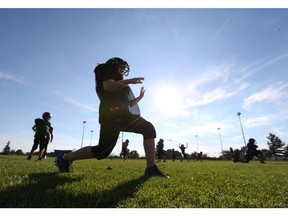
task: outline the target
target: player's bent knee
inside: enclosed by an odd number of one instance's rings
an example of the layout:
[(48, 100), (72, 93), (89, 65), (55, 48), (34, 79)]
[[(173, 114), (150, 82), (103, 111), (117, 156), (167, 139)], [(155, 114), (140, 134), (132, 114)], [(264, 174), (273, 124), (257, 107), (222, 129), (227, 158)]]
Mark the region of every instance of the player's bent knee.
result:
[(93, 155), (97, 160), (101, 160), (108, 157), (112, 151), (111, 149), (111, 151), (106, 149), (101, 151), (99, 148), (99, 146), (92, 146), (91, 149)]
[(143, 136), (144, 140), (149, 139), (157, 138), (156, 137), (156, 132), (155, 128), (152, 123), (151, 123), (147, 121), (145, 124), (145, 126), (143, 132)]

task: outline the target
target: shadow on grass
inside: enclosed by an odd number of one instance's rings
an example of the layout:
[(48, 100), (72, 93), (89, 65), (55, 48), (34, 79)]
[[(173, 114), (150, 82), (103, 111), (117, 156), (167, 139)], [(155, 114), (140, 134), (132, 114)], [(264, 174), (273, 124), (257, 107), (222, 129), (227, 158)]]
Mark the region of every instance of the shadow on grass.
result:
[[(142, 176), (136, 179), (131, 180), (119, 185), (113, 189), (91, 195), (91, 199), (95, 201), (92, 203), (91, 207), (106, 208), (110, 208), (125, 207), (124, 201), (130, 198), (134, 198), (133, 197), (134, 194), (140, 186), (148, 179)], [(85, 198), (88, 195), (84, 195)]]
[(81, 178), (73, 178), (68, 176), (60, 175), (56, 173), (35, 173), (28, 175), (28, 178), (16, 179), (11, 178), (10, 182), (11, 186), (5, 189), (0, 191), (0, 208), (15, 208), (19, 207), (23, 208), (28, 207), (28, 208), (39, 207), (57, 207), (57, 205), (53, 205), (52, 199), (57, 199), (55, 200), (59, 199), (53, 195), (52, 192), (61, 191), (64, 184), (73, 182), (81, 180)]
[[(0, 208), (107, 208), (124, 207), (120, 204), (127, 199), (133, 196), (134, 192), (137, 191), (137, 187), (142, 185), (146, 179), (142, 177), (125, 182), (110, 190), (95, 192), (89, 192), (89, 188), (84, 192), (82, 191), (78, 193), (74, 191), (69, 191), (69, 184), (76, 181), (80, 181), (85, 177), (75, 177), (68, 175), (56, 173), (33, 173), (23, 180), (18, 180), (19, 182), (5, 189), (0, 191)], [(96, 180), (94, 184), (97, 184)]]

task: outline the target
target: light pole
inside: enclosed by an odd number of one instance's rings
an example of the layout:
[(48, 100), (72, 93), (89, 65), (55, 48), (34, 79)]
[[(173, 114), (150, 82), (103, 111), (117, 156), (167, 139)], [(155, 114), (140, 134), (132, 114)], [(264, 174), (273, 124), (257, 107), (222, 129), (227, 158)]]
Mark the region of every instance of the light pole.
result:
[(92, 143), (92, 135), (94, 131), (93, 130), (89, 131), (91, 132), (90, 145), (91, 147)]
[(223, 147), (221, 135), (220, 131), (221, 127), (218, 128), (219, 135), (221, 147), (222, 154), (223, 152)]
[(169, 148), (172, 149), (172, 144), (170, 143), (174, 140), (171, 139), (167, 140), (169, 141), (169, 146), (170, 144)]
[(81, 147), (81, 149), (83, 145), (84, 133), (86, 121), (83, 121), (83, 129), (82, 136)]
[(239, 120), (242, 133), (244, 144), (246, 147), (246, 142), (243, 129), (240, 117), (241, 113), (242, 112), (238, 112), (237, 115), (239, 116)]
[(124, 141), (124, 132), (122, 130), (122, 144)]
[(198, 135), (195, 135), (196, 139), (197, 149), (197, 154), (199, 152), (198, 145)]
[[(122, 147), (124, 138), (124, 133), (122, 130), (121, 135), (121, 140), (118, 146), (118, 155), (122, 154), (121, 153), (122, 151)], [(121, 152), (120, 151), (119, 149), (121, 148)], [(119, 135), (119, 139), (120, 141), (120, 137)]]

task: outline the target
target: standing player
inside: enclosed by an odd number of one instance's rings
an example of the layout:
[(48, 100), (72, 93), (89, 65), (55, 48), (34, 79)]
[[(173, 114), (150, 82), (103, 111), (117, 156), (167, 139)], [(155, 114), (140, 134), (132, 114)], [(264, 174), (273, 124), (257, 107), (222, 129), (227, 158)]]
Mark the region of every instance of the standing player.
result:
[(123, 157), (123, 160), (126, 161), (129, 151), (128, 147), (129, 143), (129, 141), (127, 138), (126, 141), (122, 143), (122, 149), (121, 153)]
[(172, 152), (172, 161), (174, 162), (176, 158), (175, 151), (173, 147)]
[(140, 116), (140, 112), (136, 113), (134, 107), (138, 108), (137, 104), (143, 97), (145, 92), (144, 87), (141, 88), (140, 95), (135, 98), (129, 86), (131, 84), (142, 84), (144, 78), (140, 77), (128, 79), (123, 78), (128, 75), (130, 70), (128, 63), (117, 56), (106, 61), (106, 63), (97, 65), (94, 71), (96, 84), (96, 91), (100, 101), (99, 110), (100, 135), (98, 146), (90, 146), (84, 147), (76, 151), (66, 154), (58, 156), (56, 162), (60, 172), (69, 172), (69, 166), (73, 161), (83, 159), (97, 158), (99, 160), (103, 159), (109, 156), (116, 144), (121, 131), (142, 134), (144, 149), (146, 157), (146, 168), (144, 174), (145, 177), (156, 176), (167, 178), (157, 167), (155, 163), (155, 144), (156, 132), (154, 126), (149, 122)]
[[(181, 150), (183, 157), (183, 158), (188, 160), (187, 156), (185, 152), (185, 149), (188, 148), (188, 143), (187, 143), (185, 148), (184, 144), (181, 144), (181, 146), (179, 142), (179, 147)], [(182, 161), (182, 160), (181, 159), (181, 161)]]
[(51, 139), (49, 140), (47, 136), (45, 142), (44, 150), (42, 158), (45, 159), (46, 159), (46, 156), (49, 142), (52, 143), (53, 139), (53, 127), (50, 126), (49, 129)]
[(197, 153), (197, 157), (196, 161), (201, 161), (202, 163), (202, 159), (203, 155), (202, 151), (199, 153)]
[[(162, 139), (160, 139), (157, 144), (156, 148), (156, 152), (159, 163), (160, 162), (165, 153), (164, 152), (164, 140)], [(164, 162), (166, 162), (165, 160), (164, 158)]]
[(44, 112), (42, 116), (42, 119), (39, 118), (35, 119), (35, 124), (32, 128), (35, 133), (34, 138), (34, 143), (28, 157), (27, 156), (27, 160), (31, 160), (32, 156), (34, 152), (38, 147), (39, 144), (39, 153), (38, 160), (42, 160), (45, 147), (47, 142), (49, 143), (51, 140), (51, 135), (49, 131), (49, 129), (51, 126), (50, 120), (52, 117), (52, 115), (48, 112)]

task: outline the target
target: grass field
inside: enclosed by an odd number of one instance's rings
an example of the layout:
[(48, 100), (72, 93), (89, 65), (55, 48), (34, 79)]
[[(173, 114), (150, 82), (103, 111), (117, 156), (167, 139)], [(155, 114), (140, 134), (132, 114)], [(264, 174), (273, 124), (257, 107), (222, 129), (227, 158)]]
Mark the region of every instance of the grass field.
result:
[[(248, 164), (236, 163), (229, 161), (216, 161), (190, 162), (170, 161), (158, 163), (159, 169), (168, 174), (170, 179), (155, 178), (143, 179), (145, 160), (129, 160), (125, 162), (118, 159), (106, 159), (99, 161), (95, 159), (78, 161), (73, 163), (73, 173), (58, 173), (54, 163), (54, 158), (50, 157), (43, 161), (38, 161), (35, 155), (31, 161), (27, 161), (25, 156), (1, 156), (0, 158), (0, 208), (7, 208), (288, 208), (288, 162), (281, 161), (277, 162), (273, 161), (261, 164), (257, 161), (253, 161)], [(110, 166), (113, 170), (106, 170)]]

